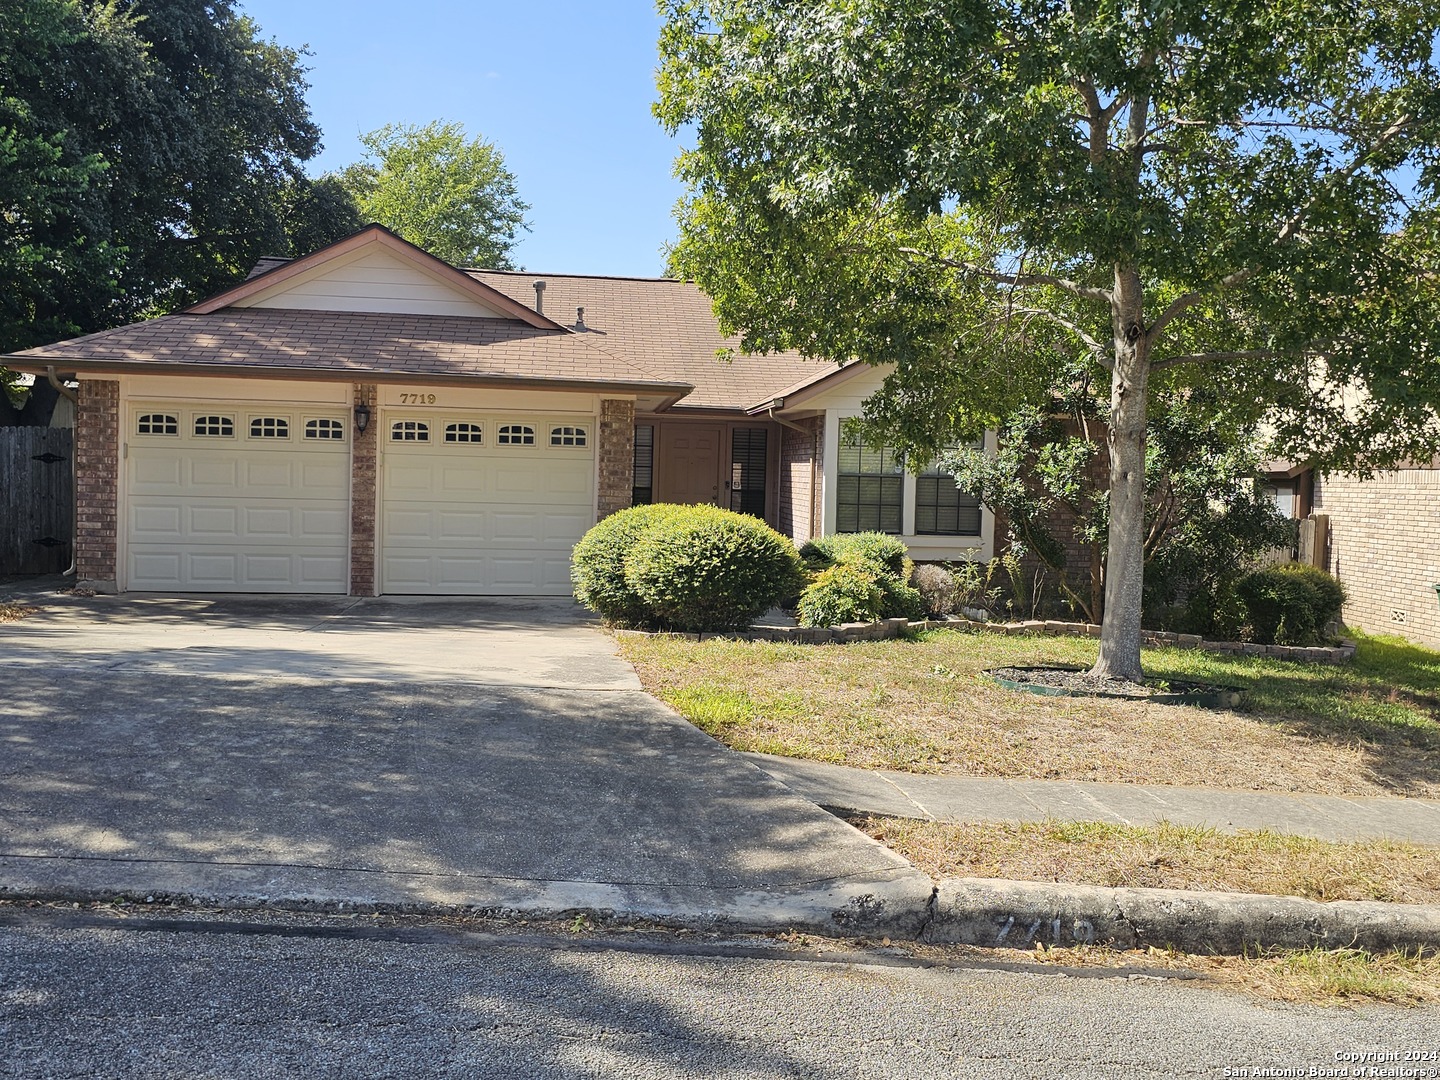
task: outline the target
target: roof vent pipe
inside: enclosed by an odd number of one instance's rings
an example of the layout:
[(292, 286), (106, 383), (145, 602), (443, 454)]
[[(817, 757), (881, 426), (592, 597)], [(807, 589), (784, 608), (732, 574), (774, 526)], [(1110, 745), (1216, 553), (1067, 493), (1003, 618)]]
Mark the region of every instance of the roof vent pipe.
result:
[(533, 284), (535, 295), (535, 311), (539, 314), (543, 314), (543, 296), (546, 285), (545, 280), (536, 280)]
[(577, 307), (577, 314), (575, 326), (576, 330), (585, 330), (584, 316), (585, 308), (582, 306)]

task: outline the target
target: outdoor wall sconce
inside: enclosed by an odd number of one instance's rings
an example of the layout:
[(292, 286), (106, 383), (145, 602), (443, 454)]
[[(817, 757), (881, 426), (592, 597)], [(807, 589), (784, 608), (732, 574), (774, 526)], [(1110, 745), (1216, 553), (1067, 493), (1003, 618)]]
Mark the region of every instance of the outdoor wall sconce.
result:
[(366, 431), (370, 420), (371, 410), (369, 406), (365, 404), (360, 404), (355, 406), (354, 413), (354, 421), (357, 433), (362, 434)]

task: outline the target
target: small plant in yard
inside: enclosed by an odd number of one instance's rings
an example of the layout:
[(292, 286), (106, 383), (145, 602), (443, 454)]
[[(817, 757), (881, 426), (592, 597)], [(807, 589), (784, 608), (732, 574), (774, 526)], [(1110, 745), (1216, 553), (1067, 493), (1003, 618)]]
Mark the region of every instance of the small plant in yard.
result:
[(957, 610), (959, 591), (955, 575), (945, 567), (935, 564), (918, 564), (913, 572), (911, 582), (923, 599), (927, 613), (939, 617), (950, 615)]
[(1244, 576), (1236, 583), (1235, 592), (1244, 610), (1249, 625), (1251, 640), (1265, 644), (1309, 645), (1321, 641), (1327, 625), (1338, 620), (1346, 598), (1344, 588), (1337, 579), (1317, 568), (1301, 564), (1286, 564), (1256, 570)]
[(909, 577), (911, 565), (906, 545), (896, 537), (880, 532), (842, 533), (810, 539), (800, 549), (800, 556), (810, 570), (819, 572), (839, 563), (867, 563), (872, 565), (878, 573), (890, 575), (898, 581), (904, 581)]
[[(914, 620), (925, 618), (926, 599), (910, 582), (914, 565), (903, 542), (888, 534), (871, 532), (816, 537), (800, 548), (800, 556), (807, 568), (817, 575), (801, 596), (797, 617), (802, 626), (828, 626), (846, 622), (869, 622), (881, 618), (903, 617)], [(880, 593), (879, 603), (872, 603), (861, 577), (867, 579)], [(846, 567), (846, 573), (836, 575), (831, 572)]]
[(792, 592), (803, 571), (793, 543), (753, 517), (710, 506), (689, 506), (664, 515), (639, 534), (624, 561), (625, 582), (643, 604), (654, 625), (692, 632), (741, 629)]
[(840, 562), (821, 572), (812, 584), (802, 593), (797, 611), (797, 621), (805, 627), (824, 627), (856, 622), (872, 622), (880, 617), (885, 595), (875, 574), (864, 566)]

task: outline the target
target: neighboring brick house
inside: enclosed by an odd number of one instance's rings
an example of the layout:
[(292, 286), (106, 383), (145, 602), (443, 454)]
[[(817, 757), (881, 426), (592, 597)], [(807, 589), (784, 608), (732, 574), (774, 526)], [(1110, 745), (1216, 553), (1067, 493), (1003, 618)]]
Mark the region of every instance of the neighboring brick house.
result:
[(1440, 464), (1381, 473), (1366, 481), (1348, 474), (1316, 475), (1313, 484), (1313, 511), (1328, 518), (1328, 546), (1322, 564), (1345, 584), (1350, 599), (1343, 614), (1347, 624), (1372, 633), (1399, 635), (1432, 648), (1440, 648), (1440, 599), (1435, 590), (1440, 581)]
[(77, 379), (78, 577), (101, 590), (469, 594), (566, 594), (571, 546), (598, 518), (637, 501), (713, 503), (760, 516), (798, 541), (820, 533), (876, 528), (902, 535), (922, 560), (990, 556), (993, 530), (989, 514), (941, 475), (908, 473), (893, 454), (871, 452), (846, 438), (842, 423), (880, 383), (884, 372), (859, 365), (839, 367), (788, 354), (720, 359), (716, 353), (734, 344), (720, 335), (707, 297), (685, 281), (457, 270), (377, 226), (302, 258), (265, 260), (246, 282), (179, 313), (2, 358), (8, 368)]

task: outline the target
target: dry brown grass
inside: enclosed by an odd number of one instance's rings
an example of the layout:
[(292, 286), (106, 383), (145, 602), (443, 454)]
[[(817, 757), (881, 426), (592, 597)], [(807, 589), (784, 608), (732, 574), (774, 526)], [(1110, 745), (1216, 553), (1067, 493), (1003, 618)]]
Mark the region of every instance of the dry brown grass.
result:
[(37, 612), (37, 608), (16, 602), (0, 602), (0, 622), (15, 621)]
[(1440, 848), (1386, 840), (1339, 843), (1265, 831), (1228, 832), (1162, 823), (1146, 828), (1090, 822), (1056, 822), (989, 824), (953, 824), (876, 816), (857, 816), (850, 823), (896, 851), (932, 877), (963, 876), (1097, 885), (1108, 887), (1167, 888), (1301, 896), (1320, 901), (1361, 900), (1440, 905)]
[(984, 669), (1007, 665), (1093, 662), (1095, 645), (1087, 639), (1023, 638), (936, 631), (918, 639), (823, 647), (716, 639), (703, 642), (664, 637), (624, 639), (620, 646), (646, 688), (731, 747), (866, 767), (966, 775), (1229, 787), (1256, 790), (1440, 797), (1440, 656), (1411, 648), (1405, 660), (1351, 669), (1166, 650), (1146, 652), (1147, 669), (1157, 677), (1198, 678), (1246, 687), (1245, 711), (1220, 711), (1104, 699), (1040, 697), (1002, 689), (983, 676)]
[(1273, 950), (1250, 956), (1204, 956), (1157, 949), (1123, 951), (1091, 946), (1067, 948), (1038, 948), (1026, 955), (1038, 963), (1060, 967), (1136, 969), (1139, 973), (1186, 973), (1202, 977), (1198, 985), (1242, 991), (1248, 995), (1274, 1001), (1333, 1006), (1369, 1002), (1415, 1007), (1440, 1003), (1440, 953), (1393, 951), (1375, 955), (1356, 949)]

